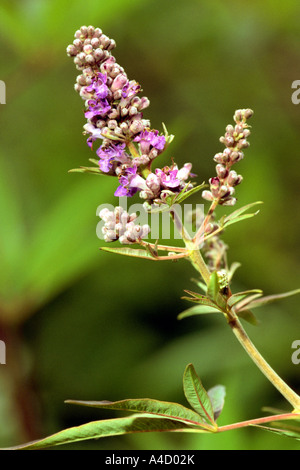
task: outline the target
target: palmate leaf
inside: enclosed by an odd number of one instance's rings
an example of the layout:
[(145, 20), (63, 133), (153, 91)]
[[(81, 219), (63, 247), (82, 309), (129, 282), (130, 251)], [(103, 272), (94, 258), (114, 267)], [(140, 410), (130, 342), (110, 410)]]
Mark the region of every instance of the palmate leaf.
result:
[(146, 413), (156, 415), (159, 417), (175, 419), (176, 421), (180, 421), (190, 425), (205, 425), (205, 421), (196, 412), (177, 403), (161, 401), (152, 399), (146, 399), (130, 399), (113, 402), (107, 401), (89, 401), (67, 400), (66, 403), (97, 408), (120, 410), (133, 412)]
[(89, 401), (67, 400), (66, 403), (103, 409), (113, 409), (133, 412), (135, 413), (127, 417), (96, 421), (63, 430), (45, 438), (35, 441), (1, 450), (28, 450), (43, 449), (55, 446), (104, 437), (145, 432), (188, 432), (197, 433), (218, 432), (218, 427), (215, 421), (223, 408), (225, 393), (224, 387), (219, 385), (206, 392), (192, 364), (188, 364), (185, 370), (183, 380), (185, 396), (194, 409), (190, 409), (177, 403), (148, 399), (130, 399), (113, 402), (107, 401)]
[(193, 365), (189, 364), (185, 369), (183, 381), (184, 391), (187, 400), (194, 409), (207, 423), (215, 428), (217, 428), (214, 418), (214, 410), (208, 394), (204, 388), (199, 377), (196, 372)]

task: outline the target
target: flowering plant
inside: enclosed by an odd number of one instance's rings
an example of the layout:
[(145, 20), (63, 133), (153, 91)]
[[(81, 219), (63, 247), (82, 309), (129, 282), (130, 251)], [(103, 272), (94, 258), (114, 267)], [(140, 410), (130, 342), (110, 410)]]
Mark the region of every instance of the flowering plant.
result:
[[(134, 80), (129, 80), (124, 70), (116, 61), (112, 53), (115, 43), (98, 28), (82, 26), (75, 34), (75, 41), (66, 49), (80, 72), (74, 88), (85, 102), (85, 119), (84, 132), (87, 137), (87, 144), (93, 151), (96, 147), (97, 158), (90, 159), (93, 166), (79, 168), (70, 171), (115, 177), (117, 181), (115, 196), (129, 198), (138, 193), (147, 214), (168, 212), (185, 246), (170, 246), (146, 241), (153, 228), (148, 224), (139, 224), (137, 213), (129, 213), (120, 205), (111, 210), (104, 208), (98, 213), (103, 223), (101, 233), (105, 242), (118, 242), (126, 246), (102, 247), (104, 251), (155, 261), (188, 259), (200, 277), (196, 280), (198, 291), (185, 291), (187, 295), (183, 298), (196, 305), (179, 314), (179, 320), (193, 315), (214, 314), (222, 315), (249, 356), (292, 407), (290, 412), (275, 412), (271, 410), (269, 415), (219, 427), (217, 421), (224, 405), (225, 387), (219, 384), (206, 392), (192, 364), (188, 364), (184, 372), (183, 381), (184, 392), (191, 409), (177, 403), (159, 401), (154, 399), (128, 399), (115, 402), (106, 401), (92, 402), (68, 400), (72, 404), (134, 412), (130, 416), (93, 422), (61, 431), (51, 436), (17, 447), (23, 449), (39, 449), (51, 446), (84, 440), (129, 433), (162, 431), (167, 432), (217, 433), (248, 426), (252, 426), (300, 439), (300, 396), (281, 379), (256, 349), (242, 326), (241, 319), (255, 324), (256, 320), (252, 310), (263, 305), (300, 292), (296, 290), (278, 295), (264, 296), (260, 289), (232, 293), (231, 285), (238, 263), (228, 264), (227, 247), (221, 238), (222, 232), (231, 225), (255, 216), (258, 212), (248, 212), (255, 206), (260, 205), (260, 201), (241, 207), (218, 219), (216, 212), (218, 206), (234, 206), (237, 201), (235, 194), (236, 188), (244, 179), (232, 167), (244, 158), (244, 151), (249, 145), (250, 127), (248, 123), (254, 112), (249, 109), (240, 109), (234, 112), (234, 124), (226, 127), (225, 135), (219, 139), (225, 149), (215, 155), (216, 175), (209, 179), (209, 184), (196, 184), (191, 163), (187, 162), (180, 169), (174, 161), (168, 166), (153, 168), (155, 162), (174, 139), (163, 124), (163, 133), (151, 128), (150, 120), (144, 119), (143, 112), (149, 105), (149, 100), (141, 94), (141, 86)], [(196, 232), (191, 236), (177, 208), (189, 197), (201, 190), (203, 200), (211, 203), (205, 214), (200, 215), (193, 213), (192, 218), (196, 223)]]

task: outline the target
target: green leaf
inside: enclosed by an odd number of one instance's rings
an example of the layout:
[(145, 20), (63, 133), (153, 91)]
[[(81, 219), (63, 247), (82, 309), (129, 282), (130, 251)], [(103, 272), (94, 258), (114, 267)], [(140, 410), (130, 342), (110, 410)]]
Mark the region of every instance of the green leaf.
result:
[(245, 298), (235, 305), (235, 312), (237, 313), (247, 308), (251, 304), (253, 300), (258, 298), (261, 297), (261, 294), (253, 294), (255, 295), (251, 295)]
[(179, 314), (177, 318), (180, 320), (191, 316), (206, 314), (215, 313), (220, 313), (221, 310), (216, 307), (213, 307), (204, 305), (200, 305), (188, 309)]
[(185, 369), (183, 381), (184, 391), (187, 400), (197, 413), (209, 424), (216, 428), (216, 424), (214, 420), (214, 412), (212, 404), (208, 395), (202, 384), (200, 379), (195, 370), (193, 365), (189, 364)]
[(258, 214), (259, 210), (254, 213), (241, 215), (245, 212), (245, 211), (254, 206), (263, 202), (260, 201), (253, 203), (245, 206), (235, 211), (228, 216), (223, 217), (220, 222), (221, 226), (224, 228), (228, 226), (241, 221), (252, 217)]
[(105, 420), (95, 421), (75, 427), (69, 428), (42, 439), (6, 449), (7, 450), (30, 450), (43, 449), (59, 445), (66, 444), (93, 439), (98, 439), (104, 437), (144, 432), (170, 432), (174, 431), (187, 432), (206, 432), (208, 431), (198, 426), (189, 426), (184, 423), (174, 420), (153, 416), (146, 413), (142, 414), (137, 414), (126, 417)]
[(207, 292), (207, 288), (206, 284), (196, 279), (193, 278), (190, 280), (197, 284), (200, 289), (204, 292), (206, 293)]
[[(279, 300), (295, 295), (300, 293), (300, 289), (295, 289), (297, 290), (290, 291), (285, 293), (272, 295), (263, 297), (253, 300), (247, 304), (247, 308), (251, 308), (251, 309), (259, 307)], [(239, 308), (239, 311), (243, 310), (245, 306), (245, 305), (241, 308)]]
[(170, 144), (173, 140), (175, 136), (171, 134), (169, 134), (166, 127), (164, 123), (162, 123), (163, 128), (166, 141), (165, 148), (170, 145)]
[(182, 297), (182, 299), (192, 301), (190, 302), (198, 303), (203, 305), (212, 307), (218, 309), (220, 309), (219, 308), (215, 302), (213, 301), (208, 297), (201, 294), (196, 293), (188, 290), (183, 291), (187, 293), (192, 297)]
[(161, 401), (147, 398), (145, 399), (130, 399), (113, 402), (107, 401), (89, 401), (67, 400), (66, 403), (97, 408), (111, 409), (118, 410), (123, 410), (138, 413), (136, 412), (153, 414), (165, 418), (170, 418), (190, 424), (194, 425), (205, 424), (205, 422), (196, 412), (177, 403)]
[(218, 418), (221, 413), (224, 406), (226, 391), (225, 387), (221, 385), (218, 385), (208, 390), (208, 395), (212, 405), (214, 413), (214, 421)]
[[(236, 210), (229, 215), (224, 218), (224, 222), (232, 220), (240, 216), (249, 209), (259, 204), (263, 204), (263, 202), (261, 201), (256, 201), (258, 202), (251, 203), (240, 208)], [(249, 214), (252, 215), (256, 215), (254, 214)]]
[(262, 291), (259, 289), (252, 289), (254, 290), (249, 290), (233, 294), (228, 300), (227, 303), (229, 307), (232, 307), (241, 301), (245, 298), (253, 294), (259, 294), (260, 296), (263, 295), (263, 291)]
[(209, 298), (216, 302), (220, 289), (218, 275), (216, 271), (211, 274), (209, 284), (207, 290), (207, 294)]
[(101, 247), (100, 250), (112, 253), (128, 256), (157, 261), (158, 259), (152, 256), (149, 251), (141, 249), (136, 249), (124, 247)]
[(232, 279), (235, 272), (241, 265), (242, 264), (238, 262), (234, 262), (230, 267), (230, 268), (227, 274), (228, 274), (228, 281), (230, 282)]
[[(94, 167), (79, 167), (81, 168), (72, 169), (67, 172), (72, 173), (76, 173), (74, 172), (81, 173), (87, 173), (104, 176), (107, 176), (107, 175), (107, 174), (103, 172), (98, 168)], [(110, 176), (112, 175), (108, 175), (108, 176)]]
[(300, 440), (300, 422), (299, 418), (292, 418), (290, 419), (271, 422), (268, 426), (262, 425), (256, 425), (256, 427), (275, 433), (285, 436)]
[(226, 220), (225, 218), (224, 222), (224, 227), (228, 227), (228, 226), (233, 224), (253, 217), (259, 213), (259, 211), (256, 212), (251, 214), (245, 214), (243, 215), (227, 221)]
[(172, 204), (177, 203), (181, 203), (189, 197), (195, 194), (201, 189), (202, 189), (207, 186), (204, 181), (201, 185), (196, 186), (191, 189), (187, 191), (186, 190), (185, 188), (178, 194), (173, 198)]
[(250, 310), (246, 309), (241, 311), (236, 312), (237, 316), (243, 319), (249, 323), (255, 326), (259, 323), (258, 322), (255, 316)]

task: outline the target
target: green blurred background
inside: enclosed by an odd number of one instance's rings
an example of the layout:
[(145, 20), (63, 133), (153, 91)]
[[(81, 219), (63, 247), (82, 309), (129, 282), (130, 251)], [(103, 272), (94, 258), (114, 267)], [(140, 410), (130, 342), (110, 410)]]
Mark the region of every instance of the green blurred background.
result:
[[(83, 24), (97, 26), (117, 42), (116, 57), (130, 78), (140, 82), (151, 103), (144, 115), (150, 119), (154, 128), (161, 129), (161, 121), (176, 137), (171, 147), (158, 164), (163, 167), (172, 156), (179, 165), (190, 160), (201, 182), (214, 175), (213, 155), (223, 149), (218, 140), (237, 108), (249, 107), (253, 109), (251, 145), (238, 169), (245, 178), (238, 190), (238, 206), (258, 200), (265, 201), (257, 218), (229, 228), (224, 237), (230, 247), (228, 260), (242, 263), (235, 280), (234, 291), (261, 287), (267, 295), (300, 287), (299, 250), (300, 223), (299, 190), (300, 107), (291, 103), (292, 82), (300, 78), (299, 25), (300, 5), (297, 0), (253, 0), (249, 2), (214, 0), (116, 0), (112, 2), (97, 0), (2, 0), (0, 6), (0, 77), (7, 85), (6, 105), (1, 105), (0, 188), (0, 337), (7, 345), (7, 365), (0, 365), (0, 446), (13, 445), (91, 420), (119, 416), (108, 410), (98, 411), (64, 404), (64, 399), (109, 400), (143, 397), (186, 403), (182, 391), (182, 375), (187, 362), (194, 364), (207, 389), (220, 382), (227, 387), (227, 401), (219, 422), (224, 424), (261, 416), (263, 405), (287, 409), (287, 405), (251, 362), (221, 318), (213, 316), (177, 321), (177, 314), (189, 306), (180, 298), (186, 288), (193, 288), (193, 268), (186, 262), (152, 263), (98, 252), (101, 243), (96, 236), (96, 206), (114, 202), (115, 179), (68, 173), (68, 169), (86, 164), (92, 156), (82, 135), (84, 120), (82, 102), (72, 88), (77, 74), (72, 61), (64, 52), (75, 31)], [(62, 448), (81, 449), (248, 449), (296, 449), (298, 442), (254, 429), (245, 429), (213, 436), (154, 434), (102, 439)], [(300, 390), (299, 367), (291, 362), (291, 343), (299, 337), (299, 298), (292, 299), (258, 310), (260, 326), (246, 326), (250, 337), (276, 370), (296, 389)]]

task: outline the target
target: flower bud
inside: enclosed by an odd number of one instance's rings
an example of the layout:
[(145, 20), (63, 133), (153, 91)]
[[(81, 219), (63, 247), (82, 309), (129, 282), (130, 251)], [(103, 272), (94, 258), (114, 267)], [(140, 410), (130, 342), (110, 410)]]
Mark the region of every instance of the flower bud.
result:
[(76, 55), (78, 52), (77, 48), (72, 44), (67, 47), (67, 55), (73, 57), (71, 56), (76, 56)]
[(202, 192), (202, 196), (205, 200), (212, 201), (214, 200), (214, 198), (211, 192), (207, 190), (205, 190)]
[(227, 179), (227, 182), (229, 186), (235, 186), (241, 183), (242, 179), (243, 179), (242, 176), (237, 174), (236, 171), (232, 170), (232, 172), (231, 170)]
[(130, 131), (134, 134), (136, 134), (140, 132), (144, 129), (144, 126), (141, 120), (134, 120), (130, 127)]
[(114, 80), (111, 87), (111, 89), (114, 93), (114, 91), (122, 89), (123, 87), (128, 81), (127, 75), (124, 73), (120, 73)]
[(223, 179), (227, 176), (228, 172), (228, 170), (223, 166), (225, 165), (219, 164), (216, 167), (216, 171), (219, 178)]

